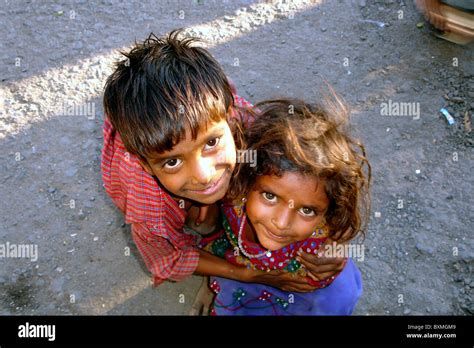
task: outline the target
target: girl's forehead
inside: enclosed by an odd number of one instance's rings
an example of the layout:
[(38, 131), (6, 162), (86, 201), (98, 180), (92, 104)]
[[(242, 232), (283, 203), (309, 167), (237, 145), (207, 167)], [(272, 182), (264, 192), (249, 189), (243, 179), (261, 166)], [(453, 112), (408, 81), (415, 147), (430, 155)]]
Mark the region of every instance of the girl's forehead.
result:
[(323, 209), (330, 203), (325, 191), (325, 180), (313, 175), (309, 175), (297, 172), (285, 171), (282, 176), (272, 175), (260, 175), (256, 177), (255, 188), (258, 190), (267, 190), (287, 201), (292, 201), (296, 204), (307, 206), (317, 206)]

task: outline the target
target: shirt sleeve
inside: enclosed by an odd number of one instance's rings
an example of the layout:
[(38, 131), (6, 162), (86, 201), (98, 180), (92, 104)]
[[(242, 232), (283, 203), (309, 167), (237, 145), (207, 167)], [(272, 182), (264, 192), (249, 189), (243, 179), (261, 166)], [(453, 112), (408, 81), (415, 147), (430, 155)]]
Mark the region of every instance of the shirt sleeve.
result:
[(132, 236), (137, 247), (148, 269), (152, 274), (154, 287), (158, 286), (166, 280), (176, 281), (180, 281), (194, 273), (198, 265), (199, 259), (199, 254), (196, 248), (192, 246), (186, 247), (179, 249), (172, 245), (166, 238), (153, 234), (145, 223), (132, 223)]

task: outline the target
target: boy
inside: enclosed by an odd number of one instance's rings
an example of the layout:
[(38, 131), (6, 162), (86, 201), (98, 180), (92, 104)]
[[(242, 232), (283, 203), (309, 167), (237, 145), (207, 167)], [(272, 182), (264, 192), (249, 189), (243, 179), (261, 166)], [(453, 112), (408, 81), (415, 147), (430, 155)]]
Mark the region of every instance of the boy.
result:
[[(263, 283), (291, 291), (314, 291), (304, 278), (293, 278), (289, 274), (277, 271), (265, 273), (234, 266), (226, 261), (196, 248), (196, 237), (183, 233), (186, 217), (198, 215), (200, 208), (214, 203), (225, 196), (236, 160), (236, 148), (231, 128), (233, 117), (245, 117), (244, 109), (252, 105), (235, 95), (221, 67), (204, 48), (192, 46), (195, 39), (178, 39), (179, 30), (175, 30), (164, 38), (158, 38), (152, 34), (142, 43), (137, 43), (130, 52), (124, 54), (128, 60), (117, 64), (115, 72), (107, 79), (104, 95), (104, 146), (102, 156), (102, 172), (105, 189), (119, 209), (124, 213), (126, 223), (131, 224), (132, 235), (148, 269), (152, 273), (154, 287), (166, 280), (178, 281), (192, 274), (219, 276), (241, 281)], [(343, 266), (343, 259), (324, 260), (307, 254), (304, 263), (314, 276), (326, 278), (338, 272)]]

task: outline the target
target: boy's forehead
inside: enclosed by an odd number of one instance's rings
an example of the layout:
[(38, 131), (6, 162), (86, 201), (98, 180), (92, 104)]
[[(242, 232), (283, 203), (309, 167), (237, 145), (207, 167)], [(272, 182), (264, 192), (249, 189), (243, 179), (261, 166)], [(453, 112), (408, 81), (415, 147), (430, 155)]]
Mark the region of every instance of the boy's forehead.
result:
[(193, 139), (191, 130), (187, 129), (184, 136), (171, 150), (167, 151), (161, 153), (157, 151), (149, 155), (149, 159), (153, 161), (158, 161), (164, 158), (169, 158), (169, 157), (182, 155), (186, 153), (191, 152), (204, 143), (208, 141), (210, 136), (218, 136), (225, 132), (228, 127), (227, 121), (224, 119), (218, 122), (211, 122), (206, 125), (202, 126), (198, 129), (196, 138)]

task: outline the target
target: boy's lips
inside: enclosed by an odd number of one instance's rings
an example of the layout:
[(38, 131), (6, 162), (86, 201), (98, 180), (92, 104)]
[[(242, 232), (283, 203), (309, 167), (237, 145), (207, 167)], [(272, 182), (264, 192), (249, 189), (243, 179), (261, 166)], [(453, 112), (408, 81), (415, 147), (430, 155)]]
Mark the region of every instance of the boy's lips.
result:
[(226, 173), (226, 171), (224, 171), (224, 172), (218, 180), (217, 180), (212, 184), (206, 187), (205, 189), (201, 190), (188, 190), (191, 192), (202, 195), (211, 195), (219, 191), (223, 183), (223, 179)]

